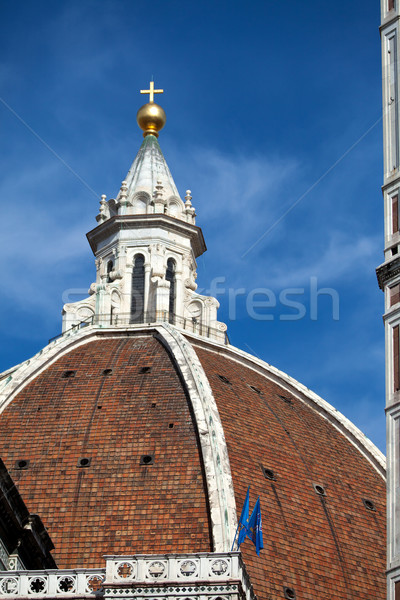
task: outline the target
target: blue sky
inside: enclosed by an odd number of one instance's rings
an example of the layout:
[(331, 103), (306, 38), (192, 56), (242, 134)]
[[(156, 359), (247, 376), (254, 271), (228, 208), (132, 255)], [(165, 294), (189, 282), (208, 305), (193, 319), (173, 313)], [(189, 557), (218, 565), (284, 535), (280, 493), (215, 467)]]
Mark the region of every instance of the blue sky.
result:
[[(2, 267), (0, 371), (31, 356), (61, 330), (61, 308), (68, 289), (86, 290), (95, 277), (94, 261), (84, 234), (95, 226), (100, 193), (114, 198), (142, 140), (136, 122), (136, 111), (144, 101), (139, 92), (154, 74), (156, 86), (166, 90), (160, 101), (167, 114), (167, 124), (160, 136), (160, 143), (181, 195), (190, 187), (209, 251), (198, 262), (198, 287), (208, 291), (219, 280), (220, 319), (228, 322), (231, 342), (294, 376), (345, 414), (384, 451), (384, 366), (383, 295), (376, 283), (375, 268), (383, 259), (381, 88), (378, 0), (322, 2), (316, 0), (212, 1), (58, 1), (0, 1), (0, 146), (2, 217), (0, 223)], [(310, 286), (333, 289), (339, 299), (339, 319), (334, 318), (330, 295), (319, 295), (317, 316), (310, 311)], [(290, 298), (305, 305), (303, 319), (286, 320), (297, 311), (282, 305), (278, 296), (293, 287)], [(249, 310), (250, 298), (265, 300), (265, 288), (277, 298), (277, 307)]]

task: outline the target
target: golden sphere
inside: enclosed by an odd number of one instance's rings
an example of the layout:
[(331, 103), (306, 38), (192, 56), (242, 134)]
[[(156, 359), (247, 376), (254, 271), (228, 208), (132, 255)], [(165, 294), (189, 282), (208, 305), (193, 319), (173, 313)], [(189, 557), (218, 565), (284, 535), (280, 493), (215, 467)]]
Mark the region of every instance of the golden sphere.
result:
[(166, 122), (166, 115), (162, 107), (152, 101), (142, 106), (137, 113), (137, 122), (139, 126), (143, 131), (143, 136), (152, 134), (158, 137), (158, 133), (164, 126)]

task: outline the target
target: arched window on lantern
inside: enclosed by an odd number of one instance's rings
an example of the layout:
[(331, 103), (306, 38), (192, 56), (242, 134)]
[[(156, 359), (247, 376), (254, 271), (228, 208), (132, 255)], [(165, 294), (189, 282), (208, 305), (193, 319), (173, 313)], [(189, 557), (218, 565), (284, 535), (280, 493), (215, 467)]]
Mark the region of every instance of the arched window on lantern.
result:
[(145, 273), (144, 264), (145, 260), (143, 255), (139, 254), (134, 257), (134, 263), (132, 275), (132, 286), (131, 309), (131, 317), (130, 319), (131, 323), (142, 323), (144, 320), (144, 297)]
[(114, 265), (113, 261), (111, 260), (109, 260), (107, 264), (107, 283), (110, 283), (111, 281), (110, 274), (113, 269)]
[(169, 301), (169, 322), (172, 323), (174, 322), (175, 309), (176, 299), (176, 276), (175, 278), (176, 265), (175, 261), (170, 257), (167, 262), (166, 280), (170, 282)]

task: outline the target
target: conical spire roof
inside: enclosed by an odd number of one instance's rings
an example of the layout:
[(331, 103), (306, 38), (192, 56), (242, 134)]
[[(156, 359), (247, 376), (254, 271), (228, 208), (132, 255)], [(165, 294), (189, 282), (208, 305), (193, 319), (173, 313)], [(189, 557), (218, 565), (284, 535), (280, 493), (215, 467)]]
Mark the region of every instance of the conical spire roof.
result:
[(157, 139), (154, 135), (146, 135), (136, 157), (133, 162), (127, 174), (125, 179), (127, 190), (127, 201), (132, 201), (133, 196), (138, 192), (147, 192), (152, 199), (156, 186), (160, 182), (163, 188), (163, 192), (164, 198), (168, 199), (172, 196), (176, 197), (180, 197), (176, 186)]

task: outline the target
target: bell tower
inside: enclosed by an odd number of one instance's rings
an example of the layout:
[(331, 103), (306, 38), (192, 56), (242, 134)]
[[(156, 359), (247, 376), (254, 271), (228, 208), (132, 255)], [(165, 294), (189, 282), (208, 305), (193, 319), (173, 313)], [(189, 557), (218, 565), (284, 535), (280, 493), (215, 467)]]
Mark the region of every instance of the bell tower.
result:
[(387, 442), (387, 553), (388, 600), (400, 599), (400, 334), (400, 219), (399, 209), (400, 187), (399, 152), (400, 144), (399, 113), (399, 57), (400, 53), (399, 38), (400, 0), (381, 0), (381, 23), (383, 107), (384, 174), (382, 187), (384, 204), (384, 263), (377, 268), (378, 283), (385, 296), (385, 311), (384, 315), (385, 335)]

